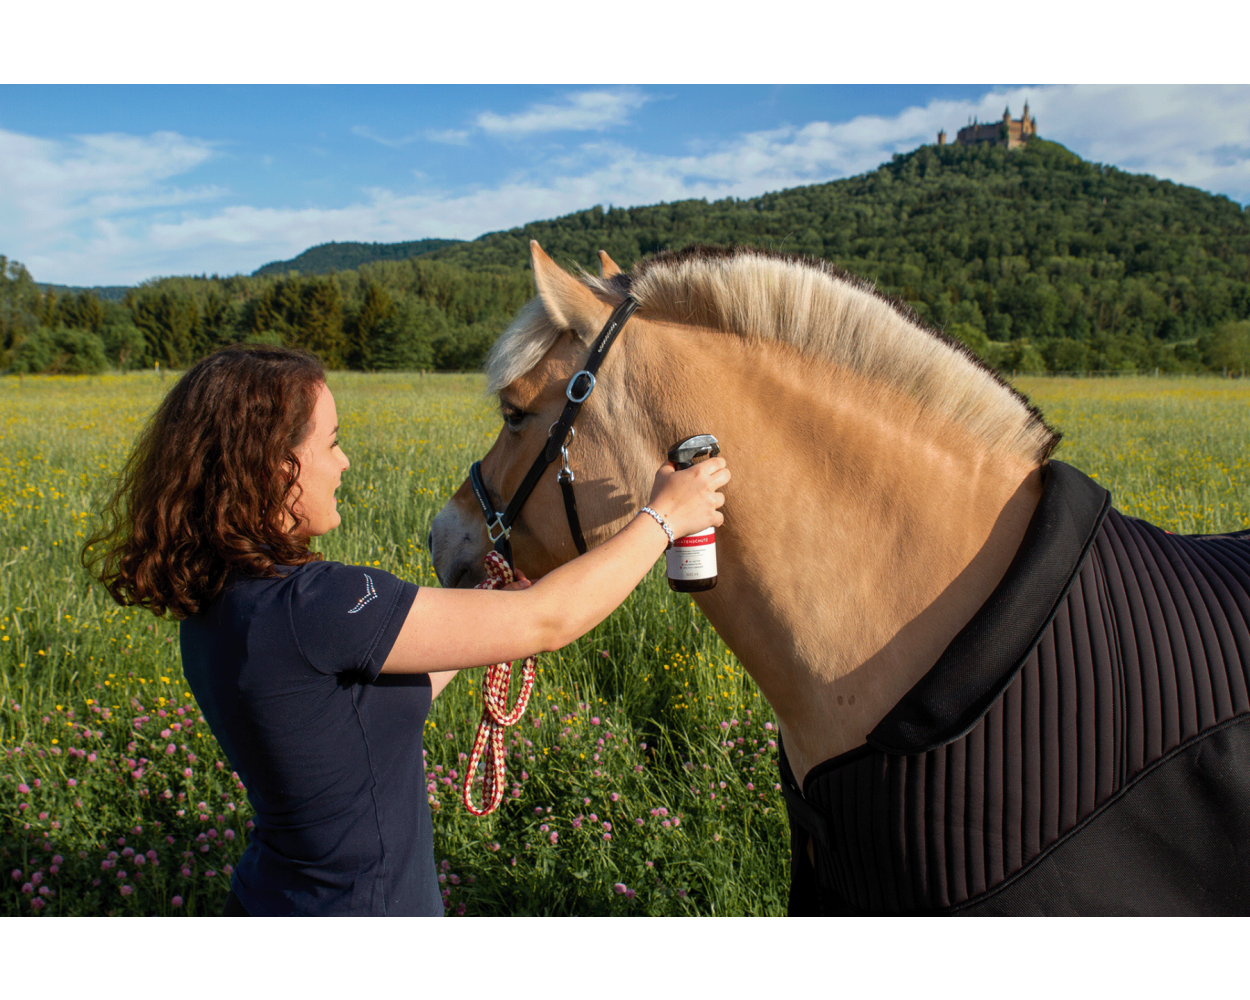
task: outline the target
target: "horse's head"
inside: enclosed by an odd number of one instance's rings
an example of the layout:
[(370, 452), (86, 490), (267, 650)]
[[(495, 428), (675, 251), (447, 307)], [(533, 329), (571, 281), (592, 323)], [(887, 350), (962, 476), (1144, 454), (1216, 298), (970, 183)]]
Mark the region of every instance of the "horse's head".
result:
[[(589, 346), (626, 292), (611, 295), (612, 283), (601, 281), (595, 289), (562, 270), (532, 241), (531, 256), (538, 296), (525, 306), (494, 347), (487, 364), (491, 391), (498, 392), (503, 427), (481, 464), (482, 479), (493, 510), (503, 512), (548, 439), (549, 430), (564, 409), (569, 378), (585, 366)], [(647, 415), (631, 404), (626, 377), (631, 328), (627, 328), (601, 365), (596, 386), (579, 413), (568, 446), (578, 514), (587, 544), (592, 546), (605, 539), (642, 505), (663, 453), (646, 436)], [(512, 528), (510, 539), (516, 565), (531, 577), (538, 577), (577, 555), (557, 477), (562, 462), (558, 457), (542, 475)], [(433, 521), (429, 538), (436, 571), (444, 586), (471, 586), (483, 577), (482, 558), (492, 546), (483, 512), (467, 479)], [(602, 252), (602, 278), (611, 279), (620, 269)]]

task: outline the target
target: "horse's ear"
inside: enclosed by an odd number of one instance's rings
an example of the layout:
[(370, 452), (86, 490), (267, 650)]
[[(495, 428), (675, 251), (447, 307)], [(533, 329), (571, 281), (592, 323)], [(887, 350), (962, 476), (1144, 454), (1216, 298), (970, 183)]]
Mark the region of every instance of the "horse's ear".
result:
[(621, 269), (603, 249), (598, 252), (600, 260), (600, 277), (606, 279), (621, 273)]
[(606, 307), (587, 287), (557, 265), (542, 249), (536, 240), (530, 240), (531, 263), (539, 295), (550, 318), (559, 327), (573, 330), (581, 336), (597, 326)]

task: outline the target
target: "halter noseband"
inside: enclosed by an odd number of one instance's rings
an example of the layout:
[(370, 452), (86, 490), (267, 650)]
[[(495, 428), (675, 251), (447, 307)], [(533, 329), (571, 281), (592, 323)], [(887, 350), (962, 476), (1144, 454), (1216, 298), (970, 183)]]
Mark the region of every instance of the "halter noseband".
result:
[(582, 406), (595, 389), (597, 372), (606, 354), (628, 319), (640, 305), (632, 296), (627, 296), (613, 312), (593, 344), (586, 365), (569, 379), (565, 393), (567, 401), (559, 419), (551, 426), (546, 444), (535, 459), (517, 491), (503, 512), (494, 510), (481, 473), (481, 461), (473, 463), (470, 470), (470, 484), (487, 521), (487, 532), (495, 550), (512, 565), (510, 537), (512, 526), (547, 467), (559, 456), (563, 460), (558, 476), (562, 492), (567, 520), (579, 554), (587, 551), (577, 512), (573, 488), (574, 475), (570, 467), (567, 448), (575, 432), (573, 424)]

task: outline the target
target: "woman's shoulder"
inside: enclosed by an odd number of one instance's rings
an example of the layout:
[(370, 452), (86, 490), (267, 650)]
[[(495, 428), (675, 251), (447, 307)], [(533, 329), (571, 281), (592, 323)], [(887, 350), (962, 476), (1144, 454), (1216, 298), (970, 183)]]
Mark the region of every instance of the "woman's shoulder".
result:
[[(399, 582), (394, 576), (378, 568), (361, 567), (325, 560), (315, 560), (296, 566), (275, 566), (272, 575), (263, 577), (239, 575), (232, 576), (209, 611), (216, 610), (230, 617), (263, 615), (266, 608), (289, 610), (299, 608), (316, 610), (320, 605), (333, 606), (342, 602), (345, 596), (360, 590), (362, 595), (377, 589), (378, 582), (383, 580)], [(347, 605), (354, 606), (355, 596)]]
[(277, 567), (275, 577), (243, 577), (230, 581), (202, 624), (212, 631), (223, 629), (229, 634), (238, 633), (247, 646), (289, 645), (309, 663), (325, 674), (367, 668), (375, 651), (384, 659), (419, 588), (378, 567), (361, 566), (318, 560), (295, 567)]
[[(354, 594), (360, 599), (362, 607), (378, 599), (379, 588), (391, 589), (405, 586), (404, 582), (393, 574), (378, 567), (348, 564), (319, 559), (287, 570), (281, 585), (290, 590), (293, 596), (302, 599), (338, 601), (344, 594)], [(350, 607), (355, 608), (357, 603), (353, 600)]]
[[(328, 673), (359, 669), (376, 676), (417, 592), (417, 587), (379, 568), (330, 562), (307, 564), (287, 579), (285, 599), (296, 641), (314, 666)], [(368, 667), (380, 650), (381, 655), (371, 672)]]

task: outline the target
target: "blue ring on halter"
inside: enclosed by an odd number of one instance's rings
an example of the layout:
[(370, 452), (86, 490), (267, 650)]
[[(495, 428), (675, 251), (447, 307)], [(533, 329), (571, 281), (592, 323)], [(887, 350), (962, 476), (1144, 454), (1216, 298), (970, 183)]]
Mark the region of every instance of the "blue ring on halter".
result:
[[(587, 370), (583, 369), (572, 376), (566, 387), (566, 396), (570, 402), (576, 405), (582, 404), (594, 390), (596, 383), (595, 375)], [(580, 398), (574, 395), (574, 386), (578, 379), (585, 375), (589, 380), (589, 384), (580, 396)]]

